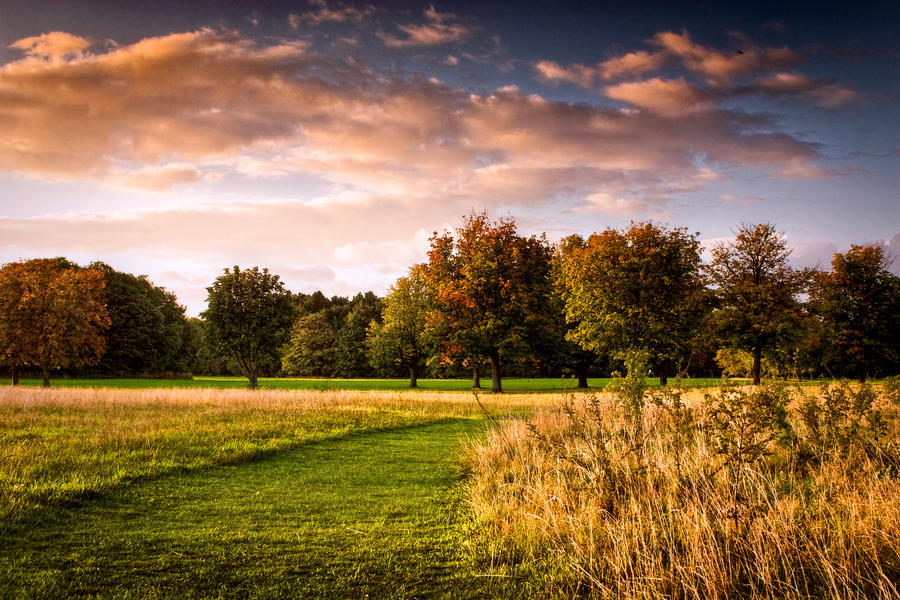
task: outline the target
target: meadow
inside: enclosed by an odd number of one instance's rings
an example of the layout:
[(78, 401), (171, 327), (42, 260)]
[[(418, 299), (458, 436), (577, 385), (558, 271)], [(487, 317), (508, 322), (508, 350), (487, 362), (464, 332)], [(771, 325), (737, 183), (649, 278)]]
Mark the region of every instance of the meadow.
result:
[[(471, 395), (407, 392), (192, 390), (41, 389), (4, 387), (0, 389), (0, 597), (285, 597), (413, 597), (434, 596), (491, 597), (497, 595), (496, 579), (473, 577), (463, 536), (460, 488), (462, 447), (486, 429), (483, 411)], [(496, 417), (525, 415), (550, 399), (549, 395), (482, 396), (481, 403)]]
[[(640, 420), (621, 380), (612, 391), (594, 393), (468, 394), (433, 391), (138, 389), (0, 387), (0, 597), (185, 598), (495, 598), (586, 597), (897, 598), (900, 575), (900, 423), (897, 397), (873, 387), (779, 388), (767, 396), (748, 395), (747, 389), (641, 389)], [(773, 429), (772, 413), (791, 427)]]

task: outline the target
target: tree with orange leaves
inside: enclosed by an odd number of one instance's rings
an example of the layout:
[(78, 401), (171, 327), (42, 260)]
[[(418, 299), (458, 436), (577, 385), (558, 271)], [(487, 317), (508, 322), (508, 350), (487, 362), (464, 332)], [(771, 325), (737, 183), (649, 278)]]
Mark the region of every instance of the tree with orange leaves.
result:
[(50, 387), (50, 375), (53, 370), (72, 366), (95, 364), (103, 354), (105, 347), (104, 333), (110, 323), (103, 296), (105, 281), (104, 274), (94, 269), (83, 269), (62, 258), (32, 260), (5, 264), (0, 273), (0, 352), (15, 374), (20, 366), (33, 365), (41, 368), (44, 387)]
[(433, 295), (433, 305), (427, 316), (428, 326), (441, 340), (438, 351), (450, 361), (463, 356), (473, 361), (485, 356), (491, 363), (492, 392), (501, 392), (501, 362), (503, 358), (529, 352), (543, 336), (549, 335), (552, 329), (551, 298), (552, 288), (551, 265), (552, 250), (545, 237), (524, 237), (517, 234), (515, 220), (503, 218), (491, 223), (485, 213), (469, 215), (455, 233), (434, 234), (430, 240), (429, 260), (424, 272)]
[(602, 355), (624, 356), (635, 352), (646, 354), (651, 366), (659, 373), (661, 383), (665, 385), (670, 367), (684, 360), (703, 314), (703, 284), (699, 269), (701, 261), (697, 234), (692, 235), (682, 228), (671, 229), (648, 223), (633, 223), (622, 231), (610, 228), (584, 239), (572, 235), (559, 243), (559, 283), (565, 303), (566, 316), (571, 328), (566, 337), (582, 347)]

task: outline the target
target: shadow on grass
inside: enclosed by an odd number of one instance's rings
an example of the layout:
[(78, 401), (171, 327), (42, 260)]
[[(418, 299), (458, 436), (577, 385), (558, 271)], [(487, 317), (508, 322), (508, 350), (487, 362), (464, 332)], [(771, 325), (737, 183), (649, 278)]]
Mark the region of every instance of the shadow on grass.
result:
[(511, 595), (504, 582), (478, 577), (470, 567), (458, 521), (461, 509), (456, 492), (460, 478), (459, 452), (464, 441), (484, 431), (485, 421), (457, 418), (412, 427), (356, 434), (337, 440), (309, 443), (235, 464), (220, 465), (139, 482), (85, 500), (46, 510), (0, 535), (0, 597), (57, 597), (76, 596), (160, 598), (164, 597), (313, 598), (352, 597), (493, 597)]

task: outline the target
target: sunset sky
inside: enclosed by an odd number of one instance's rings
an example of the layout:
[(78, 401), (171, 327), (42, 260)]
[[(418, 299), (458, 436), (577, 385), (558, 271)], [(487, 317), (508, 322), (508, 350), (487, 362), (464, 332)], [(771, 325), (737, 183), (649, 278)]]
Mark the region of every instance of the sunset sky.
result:
[(206, 288), (224, 267), (260, 265), (280, 275), (292, 291), (348, 295), (371, 289), (380, 294), (413, 263), (423, 261), (431, 232), (456, 226), (472, 209), (515, 218), (524, 233), (546, 232), (551, 240), (648, 219), (698, 232), (706, 245), (731, 236), (739, 223), (773, 222), (788, 237), (797, 266), (827, 265), (832, 254), (854, 243), (884, 242), (900, 258), (900, 2), (847, 2), (841, 10), (819, 3), (703, 3), (523, 2), (345, 3), (333, 1), (0, 1), (0, 262), (61, 254), (83, 264), (100, 259), (120, 270), (145, 275), (174, 292), (192, 315), (204, 309)]

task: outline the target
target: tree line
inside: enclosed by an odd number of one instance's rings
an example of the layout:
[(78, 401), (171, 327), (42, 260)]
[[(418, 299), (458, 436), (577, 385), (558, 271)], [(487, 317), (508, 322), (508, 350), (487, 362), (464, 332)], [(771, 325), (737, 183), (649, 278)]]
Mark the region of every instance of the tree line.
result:
[(786, 239), (770, 224), (740, 225), (734, 240), (713, 246), (708, 263), (702, 260), (699, 234), (646, 222), (549, 243), (546, 236), (521, 236), (512, 217), (491, 221), (486, 214), (472, 213), (453, 231), (434, 233), (425, 262), (411, 266), (382, 299), (370, 291), (351, 298), (289, 292), (277, 275), (259, 267), (226, 269), (208, 288), (207, 309), (199, 318), (188, 318), (174, 296), (145, 277), (118, 272), (101, 262), (82, 267), (61, 258), (8, 263), (0, 269), (0, 363), (7, 367), (15, 384), (21, 371), (40, 371), (46, 386), (53, 371), (111, 377), (193, 374), (243, 374), (255, 389), (259, 376), (363, 377), (408, 376), (414, 388), (419, 377), (472, 377), (474, 387), (481, 387), (481, 376), (490, 374), (492, 391), (502, 391), (502, 376), (572, 376), (584, 388), (588, 378), (639, 365), (665, 382), (669, 376), (724, 374), (751, 378), (757, 384), (764, 375), (865, 378), (900, 373), (900, 279), (889, 271), (890, 261), (881, 244), (859, 245), (834, 255), (829, 270), (792, 268)]

